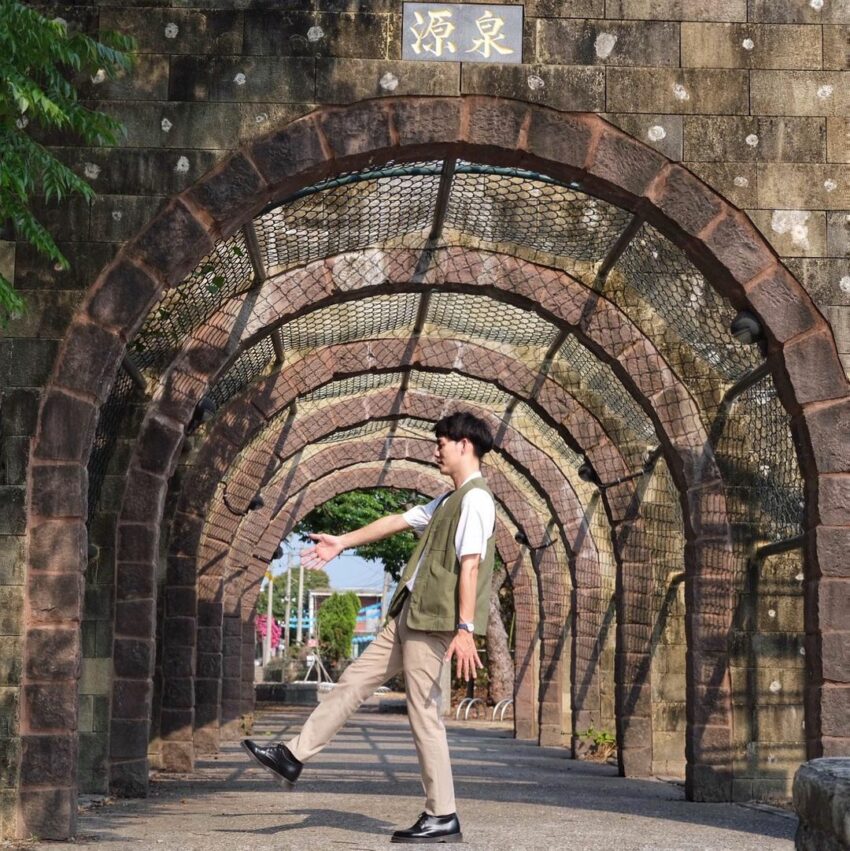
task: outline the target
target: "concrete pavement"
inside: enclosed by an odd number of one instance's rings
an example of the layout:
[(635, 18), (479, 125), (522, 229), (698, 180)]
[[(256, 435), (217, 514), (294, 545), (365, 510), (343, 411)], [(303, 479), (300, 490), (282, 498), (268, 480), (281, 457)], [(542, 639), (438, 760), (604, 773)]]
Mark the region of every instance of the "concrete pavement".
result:
[[(295, 790), (283, 791), (235, 745), (227, 745), (219, 756), (201, 763), (196, 775), (177, 777), (158, 776), (147, 800), (114, 801), (82, 811), (77, 844), (105, 849), (178, 849), (192, 851), (280, 849), (386, 849), (392, 830), (413, 824), (423, 805), (414, 750), (405, 717), (363, 712), (356, 714), (332, 744), (306, 767)], [(736, 805), (691, 804), (683, 800), (682, 788), (668, 783), (620, 779), (612, 766), (569, 760), (564, 751), (513, 740), (505, 726), (448, 722), (459, 811), (469, 851), (501, 849), (600, 849), (607, 851), (775, 851), (792, 849), (795, 818)], [(260, 712), (255, 727), (255, 738), (283, 739), (295, 733), (307, 710), (291, 709)]]

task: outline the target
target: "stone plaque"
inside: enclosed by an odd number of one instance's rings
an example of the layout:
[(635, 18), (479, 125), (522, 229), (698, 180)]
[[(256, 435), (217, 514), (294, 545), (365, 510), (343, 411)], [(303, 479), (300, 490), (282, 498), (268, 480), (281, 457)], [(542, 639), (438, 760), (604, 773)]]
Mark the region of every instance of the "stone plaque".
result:
[(403, 18), (403, 45), (402, 58), (406, 60), (499, 63), (522, 63), (523, 6), (464, 4), (404, 3)]

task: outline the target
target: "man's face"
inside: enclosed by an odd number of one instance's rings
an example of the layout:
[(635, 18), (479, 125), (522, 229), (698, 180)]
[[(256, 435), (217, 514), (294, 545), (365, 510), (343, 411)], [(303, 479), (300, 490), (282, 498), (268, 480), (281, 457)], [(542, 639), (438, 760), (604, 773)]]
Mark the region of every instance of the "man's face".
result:
[(439, 467), (441, 473), (450, 474), (457, 468), (466, 452), (470, 451), (471, 447), (468, 440), (464, 438), (458, 441), (451, 440), (445, 437), (440, 437), (437, 441), (437, 445), (434, 452), (434, 457)]

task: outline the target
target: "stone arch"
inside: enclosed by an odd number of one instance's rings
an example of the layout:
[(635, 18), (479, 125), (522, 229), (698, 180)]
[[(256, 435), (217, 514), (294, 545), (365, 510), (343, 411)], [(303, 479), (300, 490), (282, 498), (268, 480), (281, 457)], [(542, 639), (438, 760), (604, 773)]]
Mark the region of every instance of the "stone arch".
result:
[[(74, 752), (73, 725), (57, 735), (34, 723), (46, 705), (68, 702), (79, 659), (79, 597), (51, 567), (52, 543), (60, 540), (72, 563), (83, 564), (85, 471), (96, 416), (127, 342), (163, 287), (179, 281), (211, 247), (213, 239), (230, 233), (268, 202), (323, 177), (369, 163), (447, 155), (527, 167), (566, 180), (580, 180), (584, 188), (627, 209), (638, 211), (685, 252), (734, 305), (754, 309), (766, 328), (776, 383), (802, 445), (801, 464), (807, 480), (807, 628), (812, 643), (807, 658), (813, 685), (807, 695), (809, 756), (847, 751), (847, 736), (837, 721), (846, 702), (847, 675), (839, 654), (842, 601), (847, 597), (843, 555), (850, 540), (848, 441), (836, 425), (846, 419), (848, 388), (829, 327), (798, 284), (743, 215), (686, 171), (592, 115), (569, 115), (533, 105), (475, 96), (456, 98), (392, 98), (321, 110), (231, 155), (195, 186), (173, 199), (136, 239), (127, 244), (94, 284), (70, 326), (42, 401), (27, 480), (28, 504), (26, 606), (22, 726), (24, 777), (40, 749), (51, 746)], [(74, 760), (51, 775), (48, 783), (26, 789), (29, 815), (21, 829), (38, 831), (40, 814), (61, 807), (73, 826)], [(704, 778), (691, 777), (690, 793), (701, 795), (729, 794), (723, 773), (708, 769)], [(695, 792), (693, 786), (718, 774), (719, 789)], [(708, 622), (688, 625), (695, 644)], [(726, 739), (719, 726), (712, 733), (716, 743)], [(47, 656), (62, 664), (45, 666)], [(702, 661), (692, 656), (693, 671)]]
[[(497, 546), (505, 564), (514, 589), (518, 617), (527, 627), (516, 632), (516, 648), (515, 727), (519, 738), (536, 738), (538, 723), (538, 710), (537, 705), (539, 636), (538, 621), (538, 595), (533, 567), (526, 551), (517, 544), (509, 527), (510, 518), (497, 517)], [(356, 465), (356, 468), (335, 472), (317, 479), (305, 486), (309, 498), (298, 508), (293, 510), (291, 519), (294, 524), (314, 506), (320, 504), (310, 496), (311, 485), (320, 484), (324, 495), (342, 493), (355, 488), (379, 486), (401, 487), (415, 489), (432, 497), (444, 492), (444, 479), (427, 469), (388, 467), (380, 463)]]
[[(323, 416), (308, 436), (300, 435), (285, 452), (289, 458), (310, 442), (319, 439), (327, 432), (361, 423), (365, 417), (399, 417), (408, 412), (407, 407), (396, 405), (395, 394), (391, 391), (370, 395), (368, 412), (356, 406), (348, 412), (348, 421), (344, 417), (344, 404), (338, 402), (339, 413), (331, 406), (325, 408)], [(203, 563), (224, 563), (232, 541), (241, 535), (237, 520), (219, 501), (219, 512), (213, 507), (205, 542), (193, 539), (185, 549), (198, 554), (200, 575)], [(523, 438), (509, 429), (503, 441), (504, 451), (523, 459), (519, 464), (523, 471), (527, 465), (535, 477), (544, 482), (553, 495), (553, 513), (557, 516), (567, 514), (561, 494), (568, 486), (557, 484), (562, 475), (546, 456), (525, 443)], [(577, 557), (569, 560), (575, 583), (595, 587), (599, 584), (599, 570), (595, 544), (591, 536), (586, 534), (574, 511), (562, 522), (571, 549), (577, 552)], [(554, 647), (550, 666), (552, 677), (556, 675), (561, 650), (553, 636), (558, 630), (563, 631), (564, 618), (563, 603), (562, 579), (563, 569), (551, 551), (546, 551), (541, 563), (551, 567), (547, 583), (550, 594), (541, 589), (541, 602), (552, 601), (552, 610), (543, 612), (552, 622), (549, 648)], [(467, 402), (448, 406), (441, 398), (417, 392), (409, 397), (417, 405), (410, 412), (421, 418), (430, 419), (451, 408), (476, 409)], [(597, 640), (597, 619), (589, 614), (586, 618), (577, 620), (578, 646), (592, 648)], [(590, 665), (593, 653), (589, 648), (582, 666)], [(545, 465), (538, 471), (534, 459), (536, 453)], [(214, 594), (220, 594), (217, 579), (212, 586)], [(489, 412), (477, 410), (487, 419), (494, 419)], [(589, 674), (586, 678), (588, 683), (595, 682)], [(581, 543), (576, 547), (572, 542), (577, 540)], [(200, 531), (197, 519), (194, 528)]]

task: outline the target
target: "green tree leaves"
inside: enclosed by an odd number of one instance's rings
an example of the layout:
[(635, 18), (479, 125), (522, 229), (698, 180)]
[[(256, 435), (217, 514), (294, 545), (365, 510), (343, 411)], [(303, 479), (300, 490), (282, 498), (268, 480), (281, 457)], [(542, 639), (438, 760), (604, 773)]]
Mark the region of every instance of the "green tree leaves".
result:
[[(95, 194), (89, 184), (61, 162), (31, 135), (32, 130), (60, 130), (88, 145), (116, 144), (121, 135), (123, 126), (113, 118), (83, 105), (71, 80), (75, 76), (100, 74), (112, 78), (130, 70), (132, 61), (129, 51), (134, 49), (133, 39), (116, 33), (101, 33), (101, 42), (73, 30), (60, 18), (50, 19), (17, 0), (0, 0), (0, 223), (9, 222), (16, 239), (28, 242), (60, 268), (67, 269), (68, 263), (50, 234), (32, 212), (33, 202), (39, 198), (48, 203), (58, 202), (76, 193), (89, 201)], [(25, 310), (25, 304), (8, 279), (0, 273), (0, 320), (3, 324)]]
[(317, 614), (318, 635), (321, 655), (327, 661), (335, 663), (350, 656), (351, 645), (356, 625), (357, 614), (360, 607), (359, 599), (354, 592), (349, 591), (341, 593), (335, 593), (322, 603)]
[[(389, 514), (401, 513), (422, 500), (414, 491), (378, 488), (369, 490), (356, 490), (337, 496), (310, 512), (296, 528), (296, 532), (303, 536), (313, 533), (324, 533), (338, 535), (360, 527)], [(354, 553), (365, 559), (382, 561), (385, 570), (397, 581), (416, 545), (416, 539), (412, 532), (405, 532), (377, 542), (356, 548)]]

